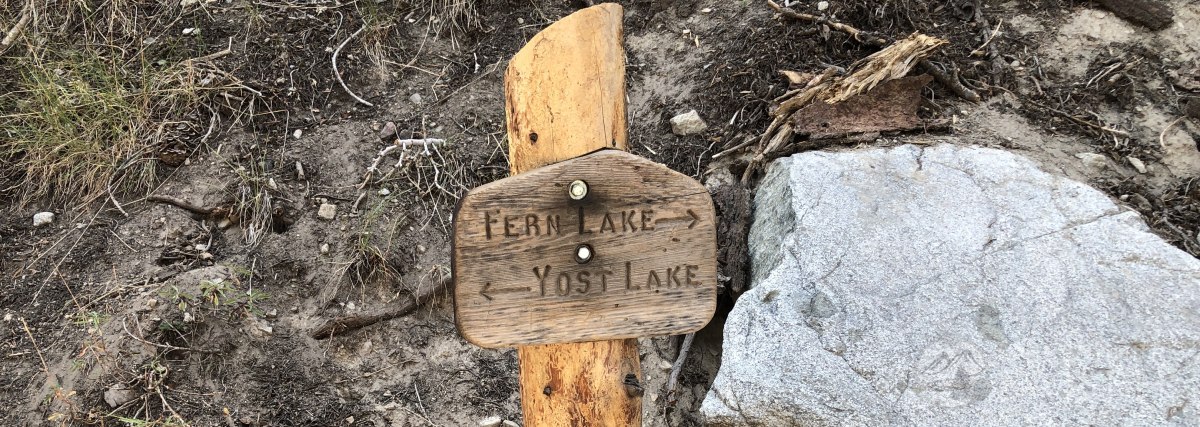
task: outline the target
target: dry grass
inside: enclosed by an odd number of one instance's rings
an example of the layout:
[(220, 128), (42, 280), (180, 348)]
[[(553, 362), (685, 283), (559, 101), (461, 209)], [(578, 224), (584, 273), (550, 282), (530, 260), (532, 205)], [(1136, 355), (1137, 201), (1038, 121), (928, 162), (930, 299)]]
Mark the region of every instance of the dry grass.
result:
[(142, 30), (156, 24), (139, 9), (144, 4), (128, 0), (97, 2), (61, 0), (35, 3), (33, 18), (0, 61), (0, 79), (9, 81), (0, 87), (0, 173), (7, 180), (0, 194), (22, 206), (39, 201), (58, 206), (95, 199), (109, 193), (142, 194), (156, 183), (159, 167), (158, 156), (178, 128), (207, 128), (222, 102), (229, 106), (228, 94), (249, 89), (211, 63), (219, 54), (201, 58), (171, 61), (150, 59), (146, 53), (148, 34)]

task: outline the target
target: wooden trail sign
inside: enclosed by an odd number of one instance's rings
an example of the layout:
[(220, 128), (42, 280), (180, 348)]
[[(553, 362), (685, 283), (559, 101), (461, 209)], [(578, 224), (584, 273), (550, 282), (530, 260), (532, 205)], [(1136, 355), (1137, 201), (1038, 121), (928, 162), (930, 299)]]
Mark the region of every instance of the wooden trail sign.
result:
[[(618, 307), (606, 308), (616, 298), (665, 298), (658, 294), (624, 292), (620, 280), (612, 294), (590, 274), (586, 293), (580, 286), (579, 264), (624, 269), (624, 261), (644, 267), (655, 257), (648, 249), (640, 253), (621, 249), (624, 239), (607, 236), (587, 242), (562, 230), (571, 220), (569, 207), (584, 205), (583, 222), (585, 229), (595, 215), (644, 207), (648, 212), (647, 224), (653, 221), (652, 238), (697, 239), (698, 231), (712, 227), (711, 203), (681, 202), (665, 198), (639, 203), (648, 195), (659, 195), (652, 188), (627, 200), (615, 197), (618, 181), (637, 188), (643, 175), (614, 172), (622, 168), (639, 170), (686, 188), (661, 166), (613, 150), (626, 150), (625, 83), (620, 4), (602, 4), (578, 11), (540, 31), (512, 59), (504, 77), (510, 169), (515, 178), (526, 172), (532, 178), (481, 187), (464, 198), (455, 219), (454, 266), (456, 311), (461, 332), (470, 340), (485, 345), (509, 345), (527, 342), (577, 341), (582, 334), (598, 341), (517, 345), (524, 426), (641, 426), (641, 374), (637, 338), (604, 339), (600, 337), (636, 336), (617, 332), (621, 326), (605, 328), (591, 326), (599, 320), (621, 323), (628, 320)], [(703, 316), (656, 321), (658, 326), (646, 330), (698, 329), (712, 315), (712, 294), (702, 290), (715, 284), (715, 253), (693, 260), (676, 255), (684, 283), (672, 291), (679, 302), (690, 292)], [(544, 295), (542, 280), (527, 285), (519, 268), (524, 263), (533, 275), (533, 267), (573, 269), (574, 282), (559, 289), (555, 275), (554, 296)], [(523, 201), (529, 212), (501, 214), (493, 224), (487, 209), (511, 209), (494, 203)], [(588, 194), (575, 202), (563, 202), (576, 179), (585, 182)], [(546, 219), (540, 219), (536, 234), (528, 215), (561, 215), (550, 220), (560, 229), (546, 236)], [(530, 314), (551, 319), (540, 333), (528, 326)], [(509, 333), (486, 324), (490, 322), (522, 322)], [(699, 287), (686, 285), (687, 266), (693, 265)], [(573, 243), (590, 245), (590, 252), (561, 252)], [(643, 231), (640, 214), (630, 217), (623, 218)], [(579, 319), (578, 312), (590, 310), (600, 317)], [(507, 184), (530, 190), (502, 193)], [(572, 257), (589, 254), (589, 262), (578, 264)], [(479, 239), (479, 215), (483, 215), (483, 244)], [(473, 197), (485, 191), (502, 191), (486, 198)], [(472, 251), (460, 250), (468, 241), (477, 246)], [(488, 232), (510, 240), (487, 240)], [(583, 178), (566, 176), (568, 172), (589, 174)], [(696, 241), (695, 246), (709, 248), (715, 244)], [(666, 243), (669, 253), (683, 247)], [(626, 323), (629, 328), (647, 327), (636, 322)], [(489, 312), (487, 302), (504, 311)], [(636, 239), (654, 247), (651, 240)], [(594, 292), (596, 282), (604, 292)], [(549, 170), (561, 171), (557, 178)]]
[(696, 181), (659, 164), (622, 151), (604, 150), (478, 187), (463, 198), (455, 217), (454, 261), (456, 320), (461, 334), (475, 344), (485, 347), (576, 342), (690, 333), (702, 328), (715, 310), (716, 278), (714, 209), (708, 191)]

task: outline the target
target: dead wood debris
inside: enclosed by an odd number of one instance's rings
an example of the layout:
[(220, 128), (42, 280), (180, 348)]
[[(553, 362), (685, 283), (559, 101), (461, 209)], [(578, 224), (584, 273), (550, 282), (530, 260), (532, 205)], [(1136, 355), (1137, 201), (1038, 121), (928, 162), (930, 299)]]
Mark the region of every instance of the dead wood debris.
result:
[(1158, 0), (1098, 0), (1099, 5), (1113, 12), (1116, 16), (1133, 23), (1157, 31), (1167, 28), (1173, 23), (1173, 12), (1169, 6)]
[(380, 313), (365, 315), (352, 315), (339, 317), (328, 321), (310, 333), (310, 337), (317, 339), (326, 339), (383, 321), (389, 320), (409, 314), (447, 289), (453, 281), (451, 276), (447, 275), (434, 284), (414, 294), (408, 296), (404, 301), (394, 308)]
[(33, 14), (34, 1), (30, 0), (26, 4), (22, 9), (20, 13), (20, 17), (10, 30), (6, 34), (4, 38), (0, 42), (0, 53), (4, 53), (11, 47), (30, 20)]
[(681, 345), (677, 358), (671, 369), (666, 387), (666, 393), (668, 397), (668, 402), (672, 404), (676, 403), (677, 397), (678, 379), (695, 337), (695, 333), (691, 333), (686, 335)]
[[(935, 49), (948, 42), (934, 37), (915, 33), (851, 65), (848, 75), (838, 76), (838, 70), (832, 66), (814, 78), (803, 88), (790, 91), (774, 101), (779, 105), (772, 111), (773, 121), (759, 139), (754, 154), (742, 176), (742, 183), (748, 183), (758, 165), (783, 151), (793, 143), (793, 137), (797, 135), (797, 122), (804, 122), (805, 117), (797, 117), (798, 112), (812, 104), (821, 103), (828, 105), (835, 105), (870, 92), (882, 83), (904, 77), (919, 63)], [(873, 37), (855, 29), (843, 29), (857, 39)], [(907, 110), (909, 104), (896, 104)], [(770, 2), (775, 8), (779, 6)], [(837, 28), (848, 28), (843, 25)]]
[[(768, 0), (768, 5), (785, 17), (820, 25), (848, 34), (859, 43), (882, 48), (890, 42), (885, 38), (874, 33), (869, 33), (843, 23), (832, 21), (825, 17), (802, 13)], [(931, 75), (942, 85), (948, 88), (957, 95), (968, 101), (977, 102), (982, 98), (974, 91), (964, 86), (959, 80), (956, 73), (947, 73), (934, 65), (926, 59), (921, 59), (920, 64), (923, 70)], [(977, 18), (982, 19), (981, 12), (977, 12)]]
[(151, 195), (145, 200), (149, 201), (166, 204), (174, 206), (189, 212), (195, 215), (203, 217), (211, 217), (219, 210), (215, 208), (207, 208), (199, 206), (178, 198), (162, 195)]

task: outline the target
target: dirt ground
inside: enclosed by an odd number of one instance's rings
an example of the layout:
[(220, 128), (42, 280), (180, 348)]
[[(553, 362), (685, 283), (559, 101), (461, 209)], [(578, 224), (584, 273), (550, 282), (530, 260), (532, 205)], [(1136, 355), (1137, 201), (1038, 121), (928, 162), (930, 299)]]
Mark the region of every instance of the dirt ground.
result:
[[(470, 426), (491, 415), (520, 422), (515, 351), (478, 349), (457, 336), (448, 297), (439, 298), (412, 314), (325, 340), (312, 339), (308, 332), (336, 316), (379, 312), (434, 282), (448, 270), (451, 213), (458, 198), (471, 188), (507, 176), (502, 77), (507, 61), (535, 32), (584, 5), (580, 2), (478, 1), (478, 24), (436, 30), (447, 20), (400, 1), (351, 3), (231, 0), (182, 5), (171, 0), (146, 13), (172, 15), (151, 35), (180, 55), (202, 56), (232, 45), (216, 62), (262, 95), (256, 112), (219, 112), (210, 123), (182, 128), (177, 143), (161, 149), (160, 183), (151, 191), (204, 207), (237, 206), (229, 216), (198, 215), (135, 195), (83, 205), (15, 204), (0, 213), (0, 271), (6, 279), (0, 297), (0, 425)], [(826, 148), (942, 142), (1003, 147), (1037, 159), (1045, 168), (1096, 185), (1141, 214), (1164, 239), (1197, 256), (1200, 225), (1200, 157), (1195, 140), (1200, 137), (1200, 2), (1170, 1), (1175, 23), (1153, 32), (1082, 1), (943, 2), (905, 0), (876, 2), (800, 1), (790, 7), (834, 19), (894, 40), (916, 31), (950, 40), (929, 60), (953, 71), (984, 99), (969, 103), (935, 82), (924, 90), (921, 116), (951, 120), (950, 130), (848, 138)], [(720, 169), (740, 176), (745, 156), (713, 164), (710, 156), (765, 130), (771, 100), (788, 89), (778, 70), (819, 72), (829, 66), (845, 67), (877, 50), (836, 31), (809, 31), (813, 25), (781, 18), (763, 1), (658, 0), (624, 2), (631, 151), (703, 180)], [(717, 317), (698, 337), (683, 368), (678, 395), (668, 397), (665, 380), (678, 351), (680, 337), (642, 339), (646, 425), (702, 425), (695, 412), (719, 365), (722, 320), (734, 297), (726, 293)], [(390, 120), (401, 137), (446, 139), (428, 153), (414, 147), (397, 170), (391, 155), (357, 201), (366, 169), (384, 146), (378, 133)], [(695, 108), (710, 126), (703, 135), (672, 135), (669, 118)], [(335, 78), (330, 56), (366, 21), (372, 30), (341, 47), (338, 65), (347, 86), (375, 107), (356, 102)], [(30, 218), (42, 210), (58, 214), (50, 226), (33, 227)], [(334, 220), (317, 217), (321, 204), (337, 205)], [(0, 13), (15, 17), (16, 4), (0, 7)], [(17, 71), (0, 67), (0, 80)], [(746, 266), (724, 259), (727, 270)]]

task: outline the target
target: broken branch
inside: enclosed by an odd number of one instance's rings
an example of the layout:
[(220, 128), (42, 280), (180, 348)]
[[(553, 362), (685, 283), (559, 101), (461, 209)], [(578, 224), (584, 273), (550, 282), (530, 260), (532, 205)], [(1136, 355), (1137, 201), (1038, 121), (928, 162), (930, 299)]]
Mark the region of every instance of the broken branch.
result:
[(418, 293), (409, 295), (406, 300), (393, 309), (384, 312), (368, 315), (357, 315), (343, 316), (330, 320), (310, 333), (310, 337), (317, 339), (325, 339), (377, 323), (406, 315), (412, 312), (446, 289), (453, 281), (452, 277), (447, 275), (433, 285)]
[(355, 94), (346, 84), (343, 80), (337, 65), (337, 59), (340, 52), (348, 43), (350, 41), (356, 37), (366, 29), (367, 25), (365, 24), (358, 30), (345, 39), (332, 54), (332, 65), (336, 78), (346, 92), (358, 102), (367, 106), (374, 107), (374, 105)]
[(204, 216), (212, 216), (216, 210), (212, 208), (205, 208), (191, 203), (178, 198), (162, 195), (152, 195), (147, 197), (148, 202), (149, 201), (167, 204), (180, 208), (194, 214)]

